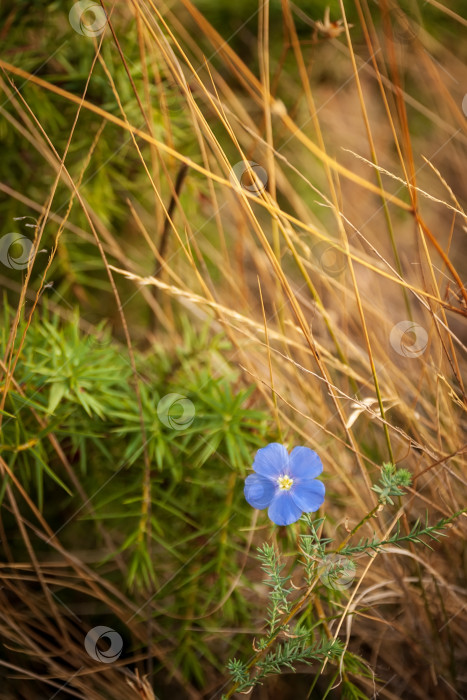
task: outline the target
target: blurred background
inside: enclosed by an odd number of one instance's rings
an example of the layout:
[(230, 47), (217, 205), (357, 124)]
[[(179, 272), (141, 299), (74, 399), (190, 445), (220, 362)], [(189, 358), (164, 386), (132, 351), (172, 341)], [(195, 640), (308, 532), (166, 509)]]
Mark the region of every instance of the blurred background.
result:
[[(312, 447), (324, 461), (324, 534), (339, 543), (378, 503), (372, 488), (385, 461), (410, 470), (413, 481), (406, 498), (365, 523), (359, 538), (409, 533), (419, 519), (434, 524), (466, 507), (464, 386), (467, 298), (465, 288), (466, 21), (464, 2), (361, 0), (349, 2), (210, 1), (3, 2), (0, 11), (0, 227), (1, 343), (0, 674), (4, 698), (220, 698), (228, 687), (227, 659), (250, 656), (269, 605), (255, 547), (270, 540), (283, 552), (299, 586), (296, 539), (303, 523), (279, 529), (244, 501), (243, 484), (257, 449), (273, 441)], [(323, 623), (346, 644), (343, 664), (307, 667), (264, 681), (254, 698), (467, 698), (465, 515), (460, 515), (429, 548), (409, 542), (380, 552), (369, 569), (359, 561), (353, 587), (336, 592), (322, 583), (300, 620), (319, 636)], [(96, 627), (117, 634), (98, 648)]]

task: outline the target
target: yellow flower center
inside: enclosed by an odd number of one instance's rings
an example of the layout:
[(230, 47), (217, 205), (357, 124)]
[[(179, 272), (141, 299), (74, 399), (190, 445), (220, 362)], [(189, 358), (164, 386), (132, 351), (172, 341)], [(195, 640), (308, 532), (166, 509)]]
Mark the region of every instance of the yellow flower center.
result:
[(293, 480), (288, 476), (286, 475), (282, 475), (284, 476), (280, 476), (277, 480), (278, 485), (281, 490), (289, 490), (293, 484)]

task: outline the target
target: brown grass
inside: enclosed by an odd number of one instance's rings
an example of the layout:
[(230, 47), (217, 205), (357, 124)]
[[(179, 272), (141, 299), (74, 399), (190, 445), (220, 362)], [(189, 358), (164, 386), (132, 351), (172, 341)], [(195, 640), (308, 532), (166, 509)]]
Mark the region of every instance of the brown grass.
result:
[[(467, 294), (462, 282), (465, 259), (465, 117), (461, 107), (466, 75), (463, 48), (440, 43), (422, 29), (406, 44), (394, 40), (389, 7), (381, 12), (384, 29), (374, 27), (367, 0), (356, 0), (359, 24), (333, 39), (311, 34), (305, 43), (295, 30), (299, 17), (290, 2), (283, 0), (283, 62), (273, 59), (269, 49), (268, 2), (260, 7), (257, 70), (247, 65), (189, 0), (182, 0), (168, 8), (147, 0), (114, 7), (104, 40), (118, 42), (125, 63), (125, 34), (118, 29), (123, 20), (137, 23), (143, 67), (143, 86), (169, 75), (175, 96), (182, 104), (183, 128), (189, 135), (186, 147), (178, 147), (180, 114), (169, 111), (174, 94), (161, 96), (163, 121), (157, 125), (146, 89), (139, 96), (142, 120), (130, 122), (120, 101), (114, 114), (1, 60), (3, 89), (13, 99), (27, 139), (39, 148), (84, 212), (113, 289), (129, 349), (134, 330), (117, 293), (123, 276), (131, 281), (154, 313), (156, 337), (177, 342), (174, 317), (181, 306), (198, 322), (211, 318), (213, 332), (222, 329), (235, 347), (228, 359), (258, 386), (258, 401), (269, 407), (287, 444), (308, 444), (322, 456), (326, 471), (328, 532), (340, 540), (377, 502), (370, 485), (377, 480), (382, 460), (410, 469), (415, 481), (397, 514), (381, 513), (366, 526), (365, 536), (408, 529), (427, 509), (431, 523), (466, 506), (464, 388)], [(419, 547), (388, 549), (360, 568), (357, 579), (330, 630), (366, 659), (382, 683), (368, 679), (364, 692), (388, 698), (453, 698), (466, 692), (467, 602), (465, 559), (465, 520), (461, 517), (432, 551)], [(7, 671), (34, 678), (34, 656), (47, 657), (51, 694), (66, 682), (69, 696), (88, 698), (112, 698), (152, 697), (127, 669), (128, 659), (108, 666), (104, 675), (90, 665), (75, 621), (58, 609), (50, 587), (70, 588), (106, 605), (117, 618), (126, 621), (139, 607), (82, 559), (60, 544), (2, 456), (0, 464), (11, 479), (5, 497), (29, 553), (29, 561), (17, 562), (2, 531), (8, 562), (1, 570), (2, 631), (8, 645), (23, 650), (31, 663)], [(167, 251), (160, 255), (153, 234), (153, 214), (128, 201), (128, 218), (139, 256), (129, 260), (129, 246), (92, 213), (38, 120), (12, 82), (16, 75), (53, 92), (87, 110), (125, 130), (139, 154), (154, 200), (157, 232), (163, 231), (170, 195), (174, 198)], [(221, 680), (217, 670), (209, 672), (211, 687), (201, 692), (184, 680), (171, 659), (173, 648), (150, 643), (157, 622), (140, 623), (128, 623), (134, 638), (149, 645), (146, 653), (164, 666), (181, 693), (191, 698), (212, 697)], [(427, 348), (415, 358), (396, 353), (390, 342), (391, 328), (405, 319), (419, 324), (427, 333)], [(266, 170), (269, 185), (258, 194), (238, 187), (229, 178), (233, 163), (253, 160)], [(30, 534), (50, 542), (51, 559), (38, 562), (30, 542)], [(189, 166), (184, 191), (191, 201), (174, 192), (180, 165)], [(95, 40), (96, 57), (112, 80), (101, 48), (104, 35)], [(40, 208), (42, 224), (48, 219), (54, 192)], [(14, 378), (14, 357), (10, 361), (4, 395)], [(160, 261), (159, 277), (143, 258)], [(31, 521), (23, 515), (17, 501), (28, 503)], [(442, 4), (428, 0), (441, 13), (454, 14)], [(337, 260), (338, 272), (328, 270), (333, 250)], [(466, 22), (451, 15), (453, 31)], [(267, 531), (262, 525), (253, 539), (260, 542)], [(70, 226), (65, 215), (57, 235)]]

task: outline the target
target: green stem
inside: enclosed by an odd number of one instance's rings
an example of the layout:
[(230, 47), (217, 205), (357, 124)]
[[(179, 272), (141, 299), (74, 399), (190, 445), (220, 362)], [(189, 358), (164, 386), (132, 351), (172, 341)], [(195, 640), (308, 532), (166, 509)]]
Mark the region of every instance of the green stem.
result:
[[(261, 651), (256, 654), (246, 667), (249, 670), (256, 665), (259, 660), (265, 655), (281, 631), (309, 600), (312, 596), (314, 587), (320, 576), (317, 576), (311, 584), (304, 595), (295, 603), (290, 612), (285, 615), (266, 645)], [(382, 504), (379, 503), (376, 507), (371, 510), (356, 526), (349, 534), (341, 544), (336, 551), (340, 551), (348, 541), (363, 525), (366, 522), (378, 512)], [(230, 698), (239, 687), (239, 683), (235, 683), (226, 694), (224, 698)]]

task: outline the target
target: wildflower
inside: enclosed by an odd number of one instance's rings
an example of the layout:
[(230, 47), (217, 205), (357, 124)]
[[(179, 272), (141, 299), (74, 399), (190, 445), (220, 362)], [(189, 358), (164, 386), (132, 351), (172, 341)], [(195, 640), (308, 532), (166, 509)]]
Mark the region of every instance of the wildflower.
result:
[(306, 447), (295, 447), (289, 455), (285, 447), (278, 443), (272, 443), (257, 451), (253, 465), (255, 473), (248, 476), (245, 482), (244, 492), (246, 500), (253, 508), (262, 509), (268, 508), (268, 516), (276, 525), (288, 525), (297, 521), (301, 516), (303, 512), (313, 512), (319, 509), (324, 500), (325, 488), (323, 483), (315, 479), (322, 471), (323, 467), (320, 458), (314, 451)]
[[(328, 38), (330, 39), (338, 37), (341, 33), (345, 32), (345, 28), (343, 18), (336, 21), (330, 21), (330, 8), (326, 7), (323, 21), (319, 20), (315, 22), (315, 32), (318, 32), (322, 34), (324, 38)], [(354, 27), (350, 23), (348, 26), (349, 28)]]

